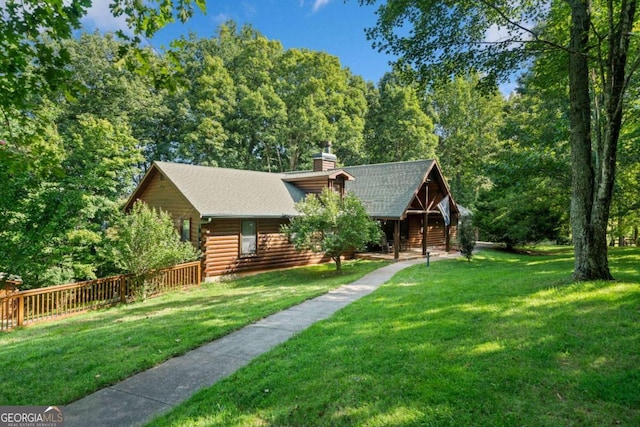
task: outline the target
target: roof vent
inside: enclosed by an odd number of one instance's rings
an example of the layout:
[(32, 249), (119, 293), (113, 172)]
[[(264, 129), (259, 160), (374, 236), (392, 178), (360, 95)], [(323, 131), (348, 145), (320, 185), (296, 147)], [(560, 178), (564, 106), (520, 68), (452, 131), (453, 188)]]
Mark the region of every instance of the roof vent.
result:
[(325, 141), (324, 146), (324, 153), (329, 154), (331, 154), (332, 141)]

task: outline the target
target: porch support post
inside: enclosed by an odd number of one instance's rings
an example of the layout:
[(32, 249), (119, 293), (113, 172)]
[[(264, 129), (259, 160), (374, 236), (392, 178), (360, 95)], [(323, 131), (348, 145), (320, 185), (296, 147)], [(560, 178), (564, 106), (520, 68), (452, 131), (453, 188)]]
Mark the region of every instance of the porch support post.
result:
[(428, 213), (427, 211), (424, 215), (423, 222), (422, 243), (422, 255), (426, 257), (427, 249), (427, 241), (428, 231), (427, 232), (428, 225)]
[(445, 225), (445, 235), (446, 249), (445, 247), (446, 252), (449, 252), (450, 250), (450, 227), (447, 225)]
[(397, 261), (399, 260), (400, 244), (400, 220), (396, 220), (394, 226), (394, 260)]
[(428, 179), (424, 182), (425, 190), (425, 205), (424, 203), (425, 211), (423, 221), (422, 246), (422, 255), (426, 257), (427, 251), (428, 222), (429, 200), (429, 190)]

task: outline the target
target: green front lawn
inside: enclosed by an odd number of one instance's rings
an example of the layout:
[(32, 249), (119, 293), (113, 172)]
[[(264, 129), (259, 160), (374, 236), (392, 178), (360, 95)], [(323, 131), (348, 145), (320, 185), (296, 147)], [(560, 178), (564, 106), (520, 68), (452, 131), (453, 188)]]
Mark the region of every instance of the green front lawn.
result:
[(210, 283), (181, 292), (175, 292), (142, 302), (98, 311), (54, 322), (46, 322), (0, 334), (0, 405), (63, 405), (187, 351), (269, 315), (353, 281), (384, 264), (380, 262), (357, 261), (344, 263), (342, 275), (336, 275), (334, 263), (315, 266), (270, 272), (221, 283)]
[(459, 259), (412, 267), (397, 274), (390, 283), (288, 341), (211, 388), (202, 391), (166, 416), (154, 421), (153, 426), (432, 426), (571, 426), (640, 425), (640, 250), (632, 247), (611, 250), (611, 267), (617, 282), (570, 283), (569, 276), (573, 263), (570, 249), (547, 255), (515, 255), (494, 251), (481, 252), (470, 263)]

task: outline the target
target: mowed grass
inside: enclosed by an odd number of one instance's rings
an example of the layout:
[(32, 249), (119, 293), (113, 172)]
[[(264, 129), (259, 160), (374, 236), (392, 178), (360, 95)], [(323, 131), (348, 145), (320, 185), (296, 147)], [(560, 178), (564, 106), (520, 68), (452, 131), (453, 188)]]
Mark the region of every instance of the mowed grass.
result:
[(551, 255), (515, 255), (494, 251), (481, 252), (471, 263), (459, 259), (412, 267), (397, 274), (391, 282), (259, 358), (235, 374), (196, 395), (170, 413), (152, 422), (152, 426), (569, 426), (640, 425), (640, 250), (636, 248), (612, 249), (610, 259), (615, 282), (572, 283), (569, 278), (573, 263), (570, 248)]
[(183, 291), (178, 291), (141, 302), (105, 309), (58, 321), (42, 323), (0, 334), (0, 405), (63, 405), (187, 351), (276, 312), (350, 282), (383, 265), (379, 262), (356, 261), (344, 263), (342, 275), (336, 275), (334, 263), (265, 273), (236, 280), (206, 284)]

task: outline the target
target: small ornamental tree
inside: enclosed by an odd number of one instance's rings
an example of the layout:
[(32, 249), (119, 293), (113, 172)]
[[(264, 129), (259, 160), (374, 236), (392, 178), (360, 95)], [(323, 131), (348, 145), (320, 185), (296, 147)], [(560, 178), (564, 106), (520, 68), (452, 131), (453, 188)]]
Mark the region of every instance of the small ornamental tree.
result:
[(304, 200), (297, 203), (295, 208), (302, 214), (292, 219), (288, 225), (283, 225), (282, 230), (293, 244), (297, 251), (309, 250), (315, 253), (323, 253), (331, 257), (335, 261), (337, 273), (341, 273), (341, 256), (346, 252), (363, 250), (368, 242), (379, 242), (381, 235), (379, 224), (369, 217), (363, 204), (355, 195), (348, 193), (343, 197), (331, 190), (326, 189), (318, 196), (309, 194)]
[(460, 220), (457, 229), (457, 237), (458, 241), (459, 249), (462, 255), (469, 261), (471, 261), (473, 255), (473, 251), (476, 243), (475, 232), (470, 218), (464, 218)]
[(151, 287), (152, 279), (157, 270), (174, 265), (197, 259), (199, 254), (190, 242), (182, 242), (174, 227), (171, 217), (165, 211), (157, 211), (140, 202), (136, 202), (130, 212), (122, 217), (114, 227), (109, 230), (109, 237), (111, 241), (111, 256), (116, 267), (135, 276), (135, 291), (144, 299), (148, 293), (153, 291)]

